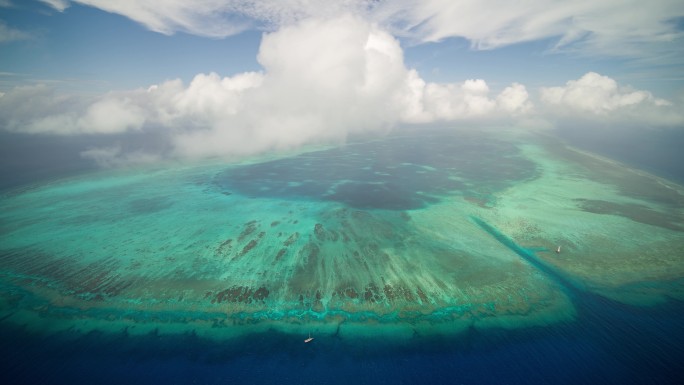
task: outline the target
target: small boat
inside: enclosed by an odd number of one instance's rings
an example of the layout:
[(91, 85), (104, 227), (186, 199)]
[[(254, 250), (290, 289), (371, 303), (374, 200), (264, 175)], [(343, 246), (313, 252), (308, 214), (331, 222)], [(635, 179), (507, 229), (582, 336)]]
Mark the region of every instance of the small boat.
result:
[(556, 251), (557, 254), (560, 254), (561, 250), (561, 246), (558, 246), (557, 250)]
[(308, 338), (304, 340), (304, 343), (308, 343), (312, 341), (314, 338), (310, 336), (310, 332)]

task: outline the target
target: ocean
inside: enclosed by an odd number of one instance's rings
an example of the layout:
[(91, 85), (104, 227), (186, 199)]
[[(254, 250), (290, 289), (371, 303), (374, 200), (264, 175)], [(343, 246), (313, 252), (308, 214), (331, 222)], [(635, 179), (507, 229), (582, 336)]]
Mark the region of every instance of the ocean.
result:
[(684, 198), (682, 186), (605, 158), (568, 147), (553, 138), (498, 132), (456, 133), (437, 130), (312, 150), (275, 159), (257, 159), (235, 164), (160, 165), (71, 176), (6, 191), (0, 202), (0, 350), (4, 383), (304, 384), (539, 384), (681, 384), (684, 359)]
[(303, 344), (301, 336), (288, 336), (273, 332), (254, 335), (233, 345), (213, 342), (191, 334), (163, 336), (152, 333), (146, 336), (114, 335), (93, 332), (83, 335), (68, 330), (48, 337), (25, 332), (20, 328), (2, 328), (2, 368), (6, 383), (70, 384), (74, 383), (127, 384), (167, 383), (172, 384), (282, 383), (303, 384), (401, 384), (424, 383), (447, 384), (520, 384), (543, 383), (572, 384), (680, 384), (684, 336), (681, 303), (672, 303), (643, 309), (608, 302), (589, 302), (586, 308), (582, 308), (576, 321), (569, 324), (520, 330), (470, 330), (457, 338), (418, 340), (403, 346), (385, 345), (377, 341), (372, 344), (350, 345), (338, 340), (315, 339), (309, 344)]

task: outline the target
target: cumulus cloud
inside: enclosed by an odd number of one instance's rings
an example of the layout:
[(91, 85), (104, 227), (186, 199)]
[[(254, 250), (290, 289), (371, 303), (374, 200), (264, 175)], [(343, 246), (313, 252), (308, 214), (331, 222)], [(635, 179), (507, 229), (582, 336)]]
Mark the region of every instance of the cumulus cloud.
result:
[[(676, 106), (645, 91), (618, 85), (614, 79), (594, 73), (589, 73), (562, 86), (541, 88), (536, 106), (524, 85), (515, 83), (494, 94), (483, 79), (472, 79), (459, 83), (427, 83), (415, 71), (405, 68), (396, 40), (366, 24), (347, 29), (342, 25), (359, 21), (352, 18), (327, 22), (325, 26), (306, 23), (285, 33), (302, 35), (293, 39), (274, 34), (266, 38), (259, 56), (266, 71), (243, 73), (226, 78), (215, 74), (199, 74), (187, 85), (179, 80), (168, 81), (148, 88), (90, 98), (62, 95), (45, 86), (18, 87), (0, 97), (0, 122), (7, 131), (37, 134), (80, 135), (110, 135), (123, 133), (160, 135), (168, 145), (161, 150), (117, 145), (87, 149), (81, 155), (105, 167), (152, 162), (164, 157), (193, 158), (220, 156), (238, 157), (273, 150), (290, 149), (313, 143), (340, 143), (348, 136), (363, 132), (381, 134), (400, 123), (462, 122), (469, 124), (476, 122), (504, 123), (526, 128), (549, 128), (564, 121), (580, 119), (597, 123), (619, 122), (649, 126), (673, 126), (684, 122)], [(319, 49), (309, 27), (321, 33), (352, 30), (354, 35), (341, 34), (334, 40), (336, 49), (319, 58), (306, 50), (290, 60), (316, 61), (309, 67), (290, 62), (270, 61), (269, 57), (304, 38), (310, 51)]]
[(589, 120), (608, 121), (628, 118), (656, 124), (674, 124), (683, 120), (675, 107), (647, 92), (620, 86), (610, 77), (589, 73), (560, 87), (541, 88), (538, 103), (534, 103), (524, 84), (516, 83), (494, 92), (483, 78), (451, 83), (426, 82), (417, 71), (406, 67), (400, 42), (380, 26), (353, 14), (333, 18), (307, 19), (264, 35), (257, 57), (263, 71), (223, 76), (213, 73), (197, 75), (188, 85), (179, 80), (170, 80), (147, 88), (90, 97), (61, 94), (46, 86), (26, 86), (13, 89), (0, 96), (0, 127), (8, 131), (36, 134), (80, 135), (152, 134), (163, 141), (165, 148), (130, 148), (115, 145), (88, 149), (81, 155), (104, 166), (155, 161), (161, 157), (194, 158), (213, 156), (245, 156), (273, 150), (289, 150), (306, 144), (339, 143), (356, 134), (381, 134), (402, 123), (461, 122), (481, 122), (543, 126), (579, 113)]
[(145, 112), (138, 106), (132, 104), (130, 100), (125, 98), (105, 98), (90, 105), (83, 115), (77, 120), (76, 125), (81, 133), (117, 133), (122, 131), (137, 130), (141, 128), (145, 120)]
[[(404, 36), (418, 42), (433, 42), (452, 37), (469, 39), (474, 49), (490, 49), (522, 42), (551, 38), (557, 38), (555, 49), (578, 51), (598, 55), (625, 55), (648, 58), (655, 51), (665, 52), (663, 43), (669, 43), (682, 38), (683, 31), (673, 21), (684, 16), (684, 3), (679, 0), (657, 0), (649, 2), (646, 8), (640, 0), (572, 0), (526, 0), (513, 2), (504, 0), (397, 0), (392, 1), (358, 0), (331, 1), (325, 0), (214, 0), (206, 1), (164, 0), (111, 1), (107, 0), (71, 0), (71, 2), (91, 6), (127, 17), (154, 31), (169, 34), (180, 31), (203, 36), (224, 37), (252, 28), (271, 31), (297, 23), (308, 18), (331, 18), (343, 13), (350, 13), (378, 24), (398, 35)], [(69, 0), (41, 0), (62, 11), (70, 4)]]
[[(531, 106), (525, 86), (516, 83), (493, 96), (485, 80), (474, 79), (452, 84), (426, 83), (415, 70), (407, 68), (403, 60), (403, 51), (398, 41), (378, 26), (352, 15), (328, 19), (309, 19), (263, 36), (258, 59), (264, 70), (222, 77), (214, 73), (197, 75), (188, 85), (179, 80), (172, 80), (143, 89), (107, 94), (92, 98), (61, 95), (46, 86), (18, 87), (0, 98), (0, 123), (8, 131), (38, 134), (108, 134), (161, 130), (169, 137), (173, 155), (178, 157), (229, 156), (247, 155), (272, 150), (285, 150), (312, 143), (341, 143), (350, 135), (365, 133), (382, 133), (399, 123), (486, 119), (520, 115), (529, 111)], [(108, 148), (83, 154), (103, 164), (114, 164), (112, 158), (123, 157), (125, 150)]]
[(490, 120), (505, 117), (509, 118), (525, 114), (531, 111), (532, 105), (524, 86), (517, 83), (507, 87), (496, 96), (491, 96), (489, 87), (484, 79), (469, 79), (462, 83), (426, 83), (413, 72), (409, 82), (411, 90), (409, 108), (405, 109), (402, 115), (402, 119), (407, 122), (422, 123), (437, 121), (446, 121), (484, 119)]
[[(264, 36), (257, 61), (265, 68), (262, 76), (250, 75), (246, 86), (240, 91), (222, 90), (213, 97), (227, 100), (227, 109), (220, 109), (219, 114), (214, 116), (207, 129), (180, 134), (176, 139), (177, 150), (186, 155), (209, 153), (250, 153), (274, 149), (286, 149), (306, 143), (319, 142), (339, 142), (355, 132), (384, 130), (395, 121), (400, 108), (395, 101), (405, 82), (407, 71), (403, 63), (402, 51), (397, 41), (388, 34), (352, 16), (346, 16), (329, 20), (309, 20)], [(226, 78), (220, 82), (235, 82), (236, 78)], [(219, 78), (211, 78), (212, 84), (218, 83)]]
[(505, 88), (496, 98), (497, 105), (503, 110), (513, 115), (523, 115), (533, 110), (533, 104), (529, 99), (529, 95), (524, 85), (518, 83), (514, 83), (510, 86)]
[(0, 124), (5, 131), (35, 134), (53, 134), (62, 135), (85, 134), (108, 134), (125, 132), (131, 130), (140, 129), (145, 119), (145, 113), (141, 107), (134, 104), (130, 99), (112, 94), (108, 94), (94, 98), (90, 98), (74, 95), (61, 94), (46, 85), (36, 85), (16, 87), (0, 96)]
[(549, 104), (563, 106), (576, 110), (598, 114), (603, 114), (621, 108), (633, 106), (644, 103), (652, 104), (657, 106), (670, 105), (667, 101), (654, 98), (652, 94), (646, 91), (639, 91), (626, 88), (619, 88), (615, 80), (590, 71), (579, 79), (568, 81), (564, 87), (550, 87), (541, 89), (541, 100)]
[(549, 107), (549, 111), (559, 116), (571, 116), (579, 114), (585, 118), (591, 118), (610, 121), (618, 120), (644, 122), (651, 124), (666, 125), (682, 124), (682, 116), (673, 107), (671, 102), (653, 96), (650, 92), (621, 86), (613, 79), (593, 72), (589, 72), (577, 80), (570, 80), (564, 86), (554, 87), (545, 87), (540, 89), (540, 100)]

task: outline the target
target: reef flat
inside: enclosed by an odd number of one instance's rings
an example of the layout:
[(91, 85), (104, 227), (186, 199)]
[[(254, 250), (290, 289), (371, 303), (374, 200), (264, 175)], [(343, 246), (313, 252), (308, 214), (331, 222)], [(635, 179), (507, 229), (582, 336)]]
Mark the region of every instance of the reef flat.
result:
[(684, 259), (682, 253), (684, 245), (684, 191), (680, 185), (598, 156), (563, 146), (555, 142), (547, 142), (542, 146), (521, 146), (521, 151), (536, 162), (539, 175), (532, 183), (521, 184), (497, 197), (497, 206), (490, 217), (492, 222), (522, 245), (539, 245), (550, 250), (556, 245), (562, 245), (563, 253), (537, 253), (540, 259), (574, 281), (578, 288), (599, 294), (620, 302), (646, 305), (664, 301), (668, 298), (684, 300)]
[(547, 136), (494, 132), (433, 132), (389, 137), (275, 159), (231, 165), (218, 163), (178, 167), (155, 167), (107, 171), (43, 184), (4, 194), (0, 206), (0, 319), (38, 331), (79, 330), (179, 333), (191, 331), (210, 338), (223, 339), (271, 329), (304, 334), (309, 331), (346, 338), (385, 335), (401, 340), (426, 335), (457, 334), (466, 328), (517, 328), (571, 321), (575, 315), (573, 296), (586, 291), (626, 303), (651, 304), (669, 297), (684, 299), (684, 194), (681, 186), (593, 155), (574, 150)]

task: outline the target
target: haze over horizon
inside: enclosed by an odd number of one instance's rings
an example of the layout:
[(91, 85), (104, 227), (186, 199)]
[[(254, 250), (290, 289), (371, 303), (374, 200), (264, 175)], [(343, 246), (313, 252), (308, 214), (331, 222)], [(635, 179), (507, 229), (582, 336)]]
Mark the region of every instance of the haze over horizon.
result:
[[(126, 2), (49, 0), (22, 2), (5, 0), (0, 3), (0, 127), (5, 157), (3, 169), (9, 174), (28, 164), (57, 167), (58, 162), (107, 167), (154, 162), (165, 159), (200, 159), (208, 157), (238, 157), (290, 149), (309, 144), (338, 144), (357, 134), (382, 135), (399, 126), (441, 125), (446, 127), (495, 126), (554, 131), (586, 147), (677, 176), (680, 170), (667, 170), (682, 143), (684, 88), (682, 43), (684, 6), (680, 1), (660, 0), (646, 6), (633, 1), (570, 1), (532, 0), (514, 3), (498, 1), (345, 1), (332, 5), (324, 1), (146, 1)], [(27, 150), (19, 154), (11, 149), (19, 146)]]

